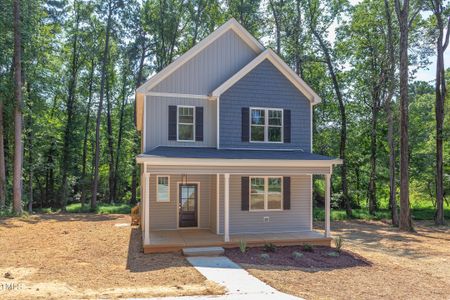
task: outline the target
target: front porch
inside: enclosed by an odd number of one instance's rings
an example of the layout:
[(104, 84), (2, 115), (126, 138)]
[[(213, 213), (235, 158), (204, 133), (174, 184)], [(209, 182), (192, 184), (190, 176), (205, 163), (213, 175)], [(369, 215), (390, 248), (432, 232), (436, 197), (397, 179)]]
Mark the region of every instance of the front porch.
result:
[(230, 241), (225, 243), (223, 235), (218, 235), (207, 229), (186, 229), (184, 230), (170, 230), (150, 231), (150, 244), (144, 246), (144, 253), (155, 253), (179, 251), (183, 248), (188, 247), (218, 246), (225, 247), (238, 247), (241, 240), (246, 242), (248, 246), (263, 246), (267, 243), (273, 243), (278, 246), (295, 245), (309, 244), (311, 245), (330, 246), (331, 241), (331, 237), (325, 237), (323, 233), (312, 231), (285, 232), (279, 233), (263, 233), (241, 234), (230, 234)]

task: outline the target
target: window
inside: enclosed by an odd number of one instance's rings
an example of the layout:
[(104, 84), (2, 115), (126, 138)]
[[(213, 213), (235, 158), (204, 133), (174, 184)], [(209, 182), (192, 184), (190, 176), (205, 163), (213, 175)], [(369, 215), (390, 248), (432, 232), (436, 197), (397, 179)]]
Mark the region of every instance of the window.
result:
[(251, 130), (250, 138), (250, 142), (264, 142), (283, 143), (283, 110), (279, 109), (257, 108), (250, 108), (250, 132)]
[(157, 176), (157, 202), (169, 202), (170, 200), (170, 195), (169, 176)]
[(250, 177), (250, 211), (265, 210), (282, 210), (282, 177)]
[(194, 131), (195, 125), (194, 127), (195, 121), (195, 108), (191, 106), (177, 106), (177, 133), (178, 141), (194, 141), (195, 132)]

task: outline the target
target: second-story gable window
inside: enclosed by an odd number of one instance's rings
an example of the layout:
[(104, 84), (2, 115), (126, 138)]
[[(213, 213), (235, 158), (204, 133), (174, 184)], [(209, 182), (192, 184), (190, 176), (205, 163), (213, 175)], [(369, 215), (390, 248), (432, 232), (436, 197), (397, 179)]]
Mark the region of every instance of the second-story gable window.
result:
[(283, 143), (283, 109), (259, 108), (250, 108), (250, 142), (264, 142)]
[(195, 107), (191, 106), (177, 106), (177, 137), (178, 141), (195, 141)]

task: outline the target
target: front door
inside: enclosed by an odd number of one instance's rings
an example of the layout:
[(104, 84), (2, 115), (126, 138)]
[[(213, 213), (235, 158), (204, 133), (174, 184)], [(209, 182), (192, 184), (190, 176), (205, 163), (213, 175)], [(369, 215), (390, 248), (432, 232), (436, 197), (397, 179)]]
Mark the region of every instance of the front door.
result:
[(180, 184), (179, 189), (179, 227), (197, 227), (198, 223), (198, 212), (197, 214), (198, 206), (198, 184), (193, 184), (187, 183), (189, 184)]

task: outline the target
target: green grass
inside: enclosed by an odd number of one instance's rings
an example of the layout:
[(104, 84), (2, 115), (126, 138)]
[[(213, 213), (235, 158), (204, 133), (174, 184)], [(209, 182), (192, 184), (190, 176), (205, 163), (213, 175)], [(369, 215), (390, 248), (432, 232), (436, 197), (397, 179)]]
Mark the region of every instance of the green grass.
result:
[(96, 211), (92, 211), (89, 205), (85, 205), (83, 208), (80, 203), (75, 203), (73, 204), (67, 205), (66, 208), (67, 212), (72, 213), (83, 213), (94, 212), (100, 214), (129, 214), (131, 211), (131, 206), (128, 204), (105, 204), (101, 203), (97, 205)]
[[(381, 209), (376, 212), (375, 215), (370, 215), (367, 209), (352, 209), (353, 214), (352, 219), (373, 220), (390, 219), (391, 217), (390, 211), (386, 209)], [(435, 209), (430, 207), (425, 208), (412, 208), (411, 211), (412, 218), (415, 220), (433, 220), (434, 216)], [(341, 210), (331, 209), (331, 220), (335, 221), (342, 220), (348, 220), (345, 210)], [(325, 214), (324, 209), (320, 208), (314, 208), (314, 221), (324, 221)], [(450, 206), (449, 208), (445, 208), (444, 213), (446, 219), (450, 219)]]

